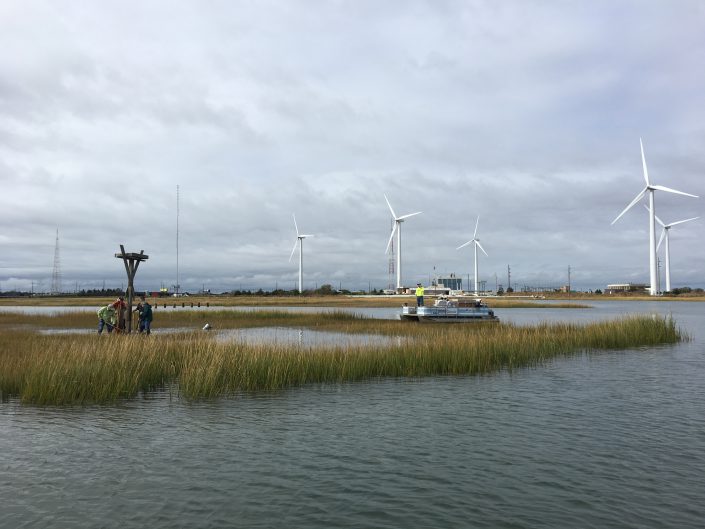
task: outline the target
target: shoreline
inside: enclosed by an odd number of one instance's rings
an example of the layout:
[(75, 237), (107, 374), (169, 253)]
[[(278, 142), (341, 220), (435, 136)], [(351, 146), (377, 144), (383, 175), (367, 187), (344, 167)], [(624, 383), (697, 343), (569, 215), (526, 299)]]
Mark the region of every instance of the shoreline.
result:
[[(210, 296), (166, 297), (149, 298), (150, 304), (196, 306), (199, 302), (203, 306), (207, 304), (212, 307), (245, 306), (272, 306), (349, 307), (395, 307), (414, 299), (414, 295), (350, 295), (328, 296), (264, 296), (260, 295), (244, 296), (214, 295)], [(555, 306), (557, 301), (566, 304), (565, 308), (589, 308), (589, 305), (578, 305), (582, 302), (601, 301), (705, 302), (705, 296), (627, 296), (578, 294), (569, 296), (565, 295), (553, 295), (537, 298), (526, 296), (492, 296), (482, 297), (490, 306), (508, 308), (515, 306)], [(33, 297), (0, 297), (0, 306), (102, 306), (114, 301), (114, 297), (37, 296)], [(434, 296), (427, 296), (428, 301), (433, 300)], [(570, 307), (571, 303), (578, 306)]]

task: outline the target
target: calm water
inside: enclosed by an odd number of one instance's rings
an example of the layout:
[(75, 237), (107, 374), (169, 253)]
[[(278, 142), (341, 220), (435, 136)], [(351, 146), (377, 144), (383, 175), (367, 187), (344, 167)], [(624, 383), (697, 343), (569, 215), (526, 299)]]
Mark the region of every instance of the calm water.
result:
[[(344, 347), (360, 345), (389, 345), (400, 344), (404, 338), (400, 336), (393, 337), (375, 334), (330, 332), (313, 330), (301, 328), (269, 327), (215, 330), (206, 331), (220, 342), (241, 342), (247, 344), (256, 344), (273, 343), (304, 348), (324, 346), (337, 346)], [(39, 330), (38, 333), (44, 335), (53, 335), (92, 334), (96, 333), (96, 329), (72, 329), (53, 328)], [(157, 333), (166, 334), (194, 331), (193, 328), (178, 327), (180, 328), (159, 328)]]
[(274, 343), (304, 347), (304, 348), (322, 346), (339, 346), (343, 347), (361, 345), (391, 345), (400, 343), (403, 338), (386, 336), (375, 334), (352, 334), (280, 327), (262, 327), (260, 328), (233, 329), (217, 331), (217, 339), (222, 342), (242, 342), (248, 344)]
[(281, 392), (190, 404), (164, 393), (111, 406), (68, 408), (36, 408), (11, 402), (0, 405), (0, 527), (264, 527), (410, 527), (564, 528), (569, 527), (700, 528), (705, 520), (705, 324), (705, 303), (602, 303), (589, 310), (517, 309), (496, 311), (503, 320), (523, 323), (543, 319), (596, 320), (627, 312), (672, 314), (695, 338), (677, 346), (592, 354), (572, 359), (558, 359), (540, 367), (477, 377), (449, 377), (304, 387)]

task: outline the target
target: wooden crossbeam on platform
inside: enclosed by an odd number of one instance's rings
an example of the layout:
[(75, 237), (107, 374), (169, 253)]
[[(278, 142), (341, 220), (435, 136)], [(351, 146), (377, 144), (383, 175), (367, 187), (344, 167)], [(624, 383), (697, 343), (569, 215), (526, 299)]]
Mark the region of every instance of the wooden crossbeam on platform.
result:
[(129, 259), (141, 261), (147, 260), (149, 257), (148, 255), (141, 253), (137, 253), (131, 252), (133, 253), (126, 253), (124, 254), (120, 253), (116, 253), (115, 256), (117, 258)]

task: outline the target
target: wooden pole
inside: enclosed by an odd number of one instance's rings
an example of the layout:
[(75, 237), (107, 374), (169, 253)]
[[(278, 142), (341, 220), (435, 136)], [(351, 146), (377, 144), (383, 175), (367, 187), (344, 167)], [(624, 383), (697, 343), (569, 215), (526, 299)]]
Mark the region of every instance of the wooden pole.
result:
[(132, 329), (132, 308), (134, 296), (134, 278), (138, 269), (140, 262), (147, 260), (148, 256), (144, 254), (144, 250), (141, 250), (139, 254), (133, 253), (125, 253), (124, 245), (120, 244), (121, 254), (115, 254), (115, 258), (122, 258), (125, 267), (128, 280), (127, 293), (127, 310), (128, 314), (126, 315), (127, 333), (131, 333)]

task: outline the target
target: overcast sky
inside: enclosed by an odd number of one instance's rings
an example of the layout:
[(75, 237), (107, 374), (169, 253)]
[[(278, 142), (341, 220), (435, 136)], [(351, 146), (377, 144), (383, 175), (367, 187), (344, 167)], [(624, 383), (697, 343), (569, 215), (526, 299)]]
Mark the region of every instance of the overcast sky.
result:
[[(296, 239), (292, 212), (303, 232), (316, 235), (304, 245), (305, 288), (328, 283), (346, 288), (388, 287), (390, 215), (383, 192), (399, 214), (424, 211), (403, 224), (403, 283), (414, 284), (436, 273), (472, 274), (472, 248), (455, 249), (471, 237), (479, 214), (478, 236), (490, 257), (480, 257), (480, 279), (506, 286), (508, 264), (514, 285), (563, 285), (570, 265), (574, 288), (603, 288), (609, 282), (648, 282), (648, 215), (642, 206), (635, 207), (613, 226), (609, 224), (644, 186), (638, 138), (642, 137), (652, 182), (705, 197), (705, 4), (701, 1), (499, 1), (493, 0), (363, 1), (67, 1), (3, 0), (0, 13), (0, 288), (49, 290), (58, 227), (64, 290), (124, 284), (124, 266), (113, 256), (122, 242), (128, 251), (144, 250), (150, 259), (138, 269), (136, 288), (153, 290), (176, 282), (176, 185), (180, 186), (180, 282), (184, 290), (295, 287), (299, 260), (288, 258)], [(671, 230), (672, 286), (705, 286), (705, 218)], [(705, 199), (656, 193), (656, 212), (666, 223), (705, 214)]]

